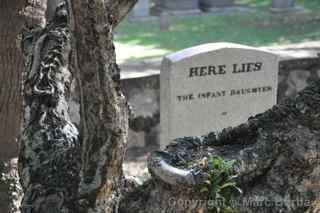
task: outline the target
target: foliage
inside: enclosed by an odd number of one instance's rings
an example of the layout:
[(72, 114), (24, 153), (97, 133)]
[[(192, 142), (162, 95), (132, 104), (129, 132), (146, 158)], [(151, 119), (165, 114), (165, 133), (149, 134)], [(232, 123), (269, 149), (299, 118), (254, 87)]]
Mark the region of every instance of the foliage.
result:
[(233, 205), (233, 200), (236, 194), (242, 193), (241, 189), (237, 187), (237, 184), (235, 180), (237, 176), (233, 174), (233, 166), (235, 162), (234, 160), (225, 160), (219, 156), (210, 156), (208, 162), (208, 179), (204, 181), (201, 187), (200, 192), (205, 194), (208, 198), (208, 204), (212, 202), (215, 205), (209, 206), (209, 212), (216, 213), (226, 213), (237, 212)]

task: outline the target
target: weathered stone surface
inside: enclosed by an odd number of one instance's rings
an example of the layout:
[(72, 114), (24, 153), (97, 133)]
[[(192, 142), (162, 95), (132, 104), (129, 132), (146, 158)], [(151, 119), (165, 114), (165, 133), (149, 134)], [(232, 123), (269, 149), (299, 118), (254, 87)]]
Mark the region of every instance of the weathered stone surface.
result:
[[(146, 146), (150, 145), (159, 146), (159, 134), (157, 128), (159, 125), (160, 120), (159, 115), (160, 96), (159, 87), (159, 79), (154, 76), (149, 76), (142, 78), (127, 78), (121, 80), (121, 84), (122, 90), (130, 105), (131, 113), (129, 125), (130, 126), (128, 148), (131, 148), (137, 146)], [(136, 141), (140, 139), (142, 141)]]
[(169, 10), (174, 10), (172, 11), (179, 10), (190, 10), (198, 8), (198, 0), (186, 0), (176, 1), (164, 0), (158, 3), (162, 6), (162, 8)]
[(294, 0), (272, 0), (272, 2), (271, 11), (276, 13), (287, 12), (295, 12), (303, 10), (303, 7), (296, 5)]
[(185, 14), (183, 15), (191, 14), (195, 14), (200, 13), (199, 6), (199, 0), (181, 0), (177, 1), (169, 0), (163, 0), (161, 1), (157, 1), (156, 4), (157, 9), (160, 14), (163, 12), (173, 14), (173, 15), (178, 14)]
[(304, 58), (290, 60), (285, 60), (281, 61), (279, 70), (278, 99), (279, 103), (287, 97), (294, 97), (297, 93), (301, 91), (305, 88), (310, 85), (311, 82), (315, 80), (320, 79), (320, 61), (316, 57)]
[[(239, 181), (240, 186), (244, 191), (244, 195), (240, 198), (243, 202), (247, 200), (251, 201), (253, 206), (239, 205), (243, 212), (301, 212), (306, 211), (319, 195), (320, 191), (319, 182), (320, 178), (319, 157), (320, 150), (318, 134), (320, 127), (317, 117), (319, 105), (320, 82), (318, 81), (316, 86), (310, 87), (296, 97), (296, 99), (290, 99), (268, 111), (251, 119), (245, 124), (233, 129), (223, 131), (218, 137), (211, 135), (198, 142), (205, 144), (201, 149), (205, 149), (207, 153), (222, 155), (227, 159), (237, 159), (238, 165), (235, 169), (240, 176)], [(176, 145), (172, 145), (167, 150), (175, 156), (178, 155), (183, 157), (186, 162), (191, 155), (191, 153), (185, 150), (193, 146), (191, 141), (186, 139), (181, 139)], [(255, 207), (254, 204), (260, 202), (264, 203), (264, 205)], [(178, 147), (181, 142), (185, 142), (185, 146)], [(151, 171), (156, 171), (159, 169), (151, 167)], [(268, 202), (273, 204), (270, 207), (266, 206)], [(280, 201), (280, 206), (274, 205)], [(192, 141), (197, 142), (193, 138)], [(175, 160), (175, 164), (179, 163)]]
[(199, 5), (200, 3), (201, 8), (205, 8), (218, 7), (229, 7), (234, 5), (234, 0), (199, 0)]
[[(307, 48), (311, 50), (302, 50), (302, 46), (296, 47), (290, 47), (290, 50), (283, 50), (273, 49), (271, 50), (281, 58), (279, 63), (278, 86), (277, 103), (282, 102), (287, 97), (292, 97), (309, 85), (312, 80), (319, 79), (320, 62), (316, 56), (318, 54), (312, 49), (317, 47), (315, 43), (314, 45)], [(139, 120), (139, 129), (144, 126), (147, 126), (143, 123), (149, 123), (143, 119), (148, 119), (154, 117), (149, 115), (155, 115), (158, 110), (159, 112), (160, 80), (159, 74), (153, 73), (152, 74), (140, 77), (130, 78), (126, 77), (121, 80), (123, 91), (129, 102), (130, 103), (133, 99), (132, 108), (133, 114), (131, 120)], [(154, 145), (158, 146), (160, 143), (159, 138), (160, 134), (160, 130), (156, 131), (159, 135), (155, 135), (149, 138), (150, 132), (142, 130), (145, 132), (142, 134), (147, 136), (148, 140), (142, 142), (143, 144), (150, 145)], [(140, 114), (135, 112), (136, 109), (143, 109), (144, 113), (143, 118), (138, 118)], [(128, 146), (131, 147), (131, 137), (129, 136)], [(141, 99), (131, 98), (137, 96), (137, 93), (142, 99), (141, 103)], [(147, 102), (142, 98), (147, 96), (147, 100), (152, 100), (151, 102)], [(158, 66), (152, 69), (160, 69), (160, 60)], [(128, 67), (124, 67), (125, 71), (129, 69)], [(151, 70), (150, 64), (147, 68)], [(155, 125), (159, 126), (160, 122)], [(154, 132), (155, 128), (150, 131)], [(144, 92), (144, 90), (149, 91), (149, 92)], [(134, 145), (137, 142), (133, 142)]]
[[(238, 125), (246, 120), (251, 116), (264, 111), (276, 104), (278, 68), (278, 56), (269, 52), (246, 46), (229, 43), (212, 43), (193, 47), (171, 54), (164, 58), (160, 76), (161, 102), (160, 101), (161, 131), (161, 147), (164, 147), (171, 140), (178, 137), (189, 136), (197, 136), (205, 134), (211, 131), (219, 131), (226, 127)], [(208, 116), (215, 118), (210, 120)]]
[(295, 5), (294, 0), (272, 0), (272, 8), (284, 9), (293, 8)]
[[(237, 182), (244, 192), (236, 201), (239, 212), (248, 213), (276, 213), (280, 212), (287, 213), (297, 213), (308, 212), (316, 213), (320, 210), (318, 206), (320, 191), (320, 159), (320, 148), (319, 139), (320, 125), (318, 117), (320, 113), (320, 80), (314, 80), (309, 86), (292, 98), (288, 98), (268, 111), (251, 118), (245, 123), (234, 128), (226, 129), (219, 133), (211, 133), (201, 138), (181, 138), (170, 144), (165, 151), (153, 153), (149, 160), (149, 171), (155, 176), (152, 180), (126, 194), (121, 210), (126, 209), (130, 212), (166, 212), (197, 212), (202, 211), (207, 212), (207, 206), (192, 205), (191, 200), (202, 200), (207, 199), (200, 196), (196, 186), (206, 177), (206, 170), (199, 164), (190, 168), (188, 166), (190, 162), (199, 162), (210, 154), (221, 156), (225, 159), (233, 159), (237, 162), (233, 168), (238, 176)], [(177, 208), (178, 203), (183, 204)]]

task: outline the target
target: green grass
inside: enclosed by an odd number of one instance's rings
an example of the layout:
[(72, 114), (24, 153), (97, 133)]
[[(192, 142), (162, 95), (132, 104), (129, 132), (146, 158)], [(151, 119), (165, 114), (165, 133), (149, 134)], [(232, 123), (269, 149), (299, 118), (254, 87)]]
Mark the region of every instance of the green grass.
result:
[(304, 6), (304, 7), (309, 9), (315, 12), (319, 12), (320, 7), (320, 3), (319, 0), (296, 0), (297, 4), (300, 5)]
[[(320, 35), (319, 18), (315, 21), (310, 21), (312, 18), (319, 17), (318, 12), (320, 9), (320, 0), (296, 0), (298, 4), (308, 9), (308, 12), (296, 14), (275, 15), (269, 12), (271, 4), (271, 0), (240, 0), (236, 3), (246, 4), (255, 9), (255, 12), (247, 13), (237, 13), (229, 15), (217, 15), (219, 16), (207, 15), (193, 17), (175, 18), (171, 18), (170, 30), (165, 32), (160, 32), (158, 21), (150, 21), (135, 23), (123, 22), (117, 29), (116, 41), (128, 45), (136, 45), (147, 46), (171, 52), (183, 49), (192, 46), (204, 43), (213, 42), (232, 42), (254, 46), (263, 46), (293, 43), (320, 39)], [(159, 56), (154, 54), (140, 56), (138, 53), (127, 57), (137, 59), (141, 58)]]
[[(272, 0), (238, 0), (234, 1), (238, 4), (242, 4), (247, 5), (256, 9), (262, 11), (268, 10), (271, 6), (271, 4)], [(319, 8), (320, 10), (320, 4), (319, 0), (295, 0), (296, 4), (312, 10), (316, 12)]]

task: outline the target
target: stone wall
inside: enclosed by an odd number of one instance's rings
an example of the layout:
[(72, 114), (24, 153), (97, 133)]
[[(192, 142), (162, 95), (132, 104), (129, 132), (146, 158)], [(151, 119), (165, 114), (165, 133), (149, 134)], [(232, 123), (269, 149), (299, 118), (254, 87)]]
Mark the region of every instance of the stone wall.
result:
[(131, 114), (129, 134), (129, 147), (138, 147), (153, 146), (159, 144), (159, 116), (160, 94), (159, 87), (160, 89), (159, 75), (152, 75), (147, 77), (137, 78), (130, 78), (121, 80), (122, 86), (124, 94), (127, 98), (131, 108)]
[[(159, 143), (160, 123), (159, 123), (160, 83), (159, 75), (154, 74), (149, 76), (138, 78), (126, 78), (122, 80), (123, 91), (132, 107), (132, 114), (130, 123), (129, 142), (129, 153), (131, 148), (159, 147)], [(277, 50), (273, 50), (283, 58), (281, 59), (279, 73), (278, 96), (278, 103), (282, 101), (286, 97), (293, 96), (310, 84), (311, 80), (314, 79), (320, 78), (320, 62), (317, 58), (316, 51)]]

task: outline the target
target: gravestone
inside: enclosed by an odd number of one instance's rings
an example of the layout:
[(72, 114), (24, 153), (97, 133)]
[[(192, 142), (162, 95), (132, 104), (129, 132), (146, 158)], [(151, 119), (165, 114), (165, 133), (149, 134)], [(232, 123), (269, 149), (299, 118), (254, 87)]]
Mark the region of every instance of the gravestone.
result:
[(160, 13), (166, 12), (170, 14), (171, 15), (186, 15), (191, 14), (189, 15), (196, 14), (197, 14), (201, 12), (199, 9), (199, 0), (160, 0), (156, 2), (157, 6), (156, 6), (158, 13), (162, 14)]
[(161, 13), (161, 14), (159, 18), (159, 23), (160, 31), (168, 31), (170, 28), (170, 16), (165, 12)]
[(145, 17), (150, 15), (150, 5), (149, 0), (138, 0), (138, 1), (134, 7), (131, 13), (131, 16), (134, 18)]
[(251, 47), (229, 43), (212, 43), (198, 46), (183, 50), (165, 57), (162, 63), (160, 78), (160, 115), (161, 133), (160, 138), (161, 148), (163, 148), (176, 138), (190, 136), (200, 136), (212, 131), (218, 131), (231, 126), (236, 126), (246, 121), (249, 117), (265, 111), (276, 104), (278, 76), (278, 57), (270, 52), (261, 50)]
[(234, 6), (234, 0), (199, 0), (199, 4), (201, 9), (205, 11), (209, 11), (212, 9), (210, 8), (214, 8), (229, 7)]
[(297, 11), (303, 9), (300, 7), (295, 5), (295, 4), (294, 0), (272, 0), (272, 4), (271, 9), (272, 12), (284, 12)]
[(294, 0), (272, 0), (272, 8), (276, 8), (283, 9), (290, 8), (294, 7)]

